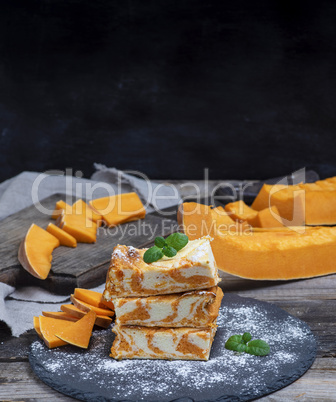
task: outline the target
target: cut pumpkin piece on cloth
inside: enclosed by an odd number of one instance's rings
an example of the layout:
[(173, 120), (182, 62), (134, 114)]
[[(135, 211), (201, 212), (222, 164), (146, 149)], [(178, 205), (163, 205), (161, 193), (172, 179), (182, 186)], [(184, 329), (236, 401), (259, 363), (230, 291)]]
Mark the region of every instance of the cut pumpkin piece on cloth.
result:
[(77, 240), (71, 235), (52, 223), (49, 223), (46, 229), (47, 231), (48, 232), (54, 236), (59, 239), (61, 245), (69, 247), (76, 247), (77, 245)]
[(88, 347), (96, 317), (96, 313), (93, 311), (89, 311), (86, 315), (71, 326), (61, 331), (57, 331), (56, 336), (63, 341), (78, 347), (82, 348), (87, 349)]
[(51, 268), (52, 254), (53, 250), (60, 245), (60, 241), (54, 236), (35, 224), (32, 224), (29, 229), (24, 239), (21, 243), (19, 248), (18, 257), (19, 261), (24, 269), (34, 276), (40, 279), (46, 279)]
[(90, 206), (81, 199), (78, 199), (72, 206), (72, 210), (75, 215), (81, 215), (88, 219), (89, 219), (97, 223), (99, 227), (102, 223), (103, 218), (102, 215), (93, 210)]
[(67, 212), (67, 213), (71, 213), (72, 207), (68, 204), (62, 200), (60, 200), (56, 202), (55, 208), (53, 212), (51, 217), (52, 219), (56, 219), (61, 215), (62, 211), (63, 210)]
[(130, 193), (126, 193), (120, 194), (114, 196), (106, 197), (101, 198), (90, 201), (90, 206), (98, 213), (102, 215), (104, 220), (108, 226), (114, 226), (122, 223), (144, 218), (146, 213), (145, 209), (139, 197), (134, 191)]
[(102, 299), (102, 293), (94, 291), (87, 289), (79, 288), (75, 288), (74, 295), (75, 298), (79, 300), (83, 301), (93, 306), (101, 308), (106, 308), (106, 307), (112, 310), (114, 310), (113, 302), (109, 301), (109, 302)]
[(70, 321), (69, 321), (48, 317), (43, 316), (39, 316), (40, 328), (44, 342), (49, 348), (53, 348), (66, 345), (67, 343), (55, 336), (55, 332), (61, 332), (70, 326), (76, 324)]
[[(65, 304), (61, 306), (61, 310), (70, 315), (75, 316), (78, 318), (82, 318), (83, 316), (87, 314), (87, 312), (85, 312), (79, 309), (73, 305), (71, 304)], [(112, 321), (112, 318), (111, 318), (107, 316), (97, 315), (96, 318), (95, 325), (105, 328), (108, 328)]]
[(33, 318), (33, 322), (34, 328), (39, 337), (43, 340), (42, 334), (40, 328), (39, 317), (34, 316)]
[(68, 214), (63, 212), (59, 221), (59, 227), (63, 230), (68, 233), (75, 238), (78, 242), (87, 243), (95, 243), (96, 241), (97, 224), (94, 222), (80, 215)]
[(43, 316), (58, 319), (75, 322), (78, 321), (79, 318), (66, 313), (62, 311), (60, 312), (54, 312), (42, 311)]
[(95, 311), (97, 315), (102, 315), (111, 317), (115, 314), (114, 313), (113, 311), (109, 309), (105, 309), (93, 306), (89, 304), (74, 297), (73, 293), (70, 298), (72, 303), (78, 308), (83, 311), (85, 312), (89, 312), (91, 310)]

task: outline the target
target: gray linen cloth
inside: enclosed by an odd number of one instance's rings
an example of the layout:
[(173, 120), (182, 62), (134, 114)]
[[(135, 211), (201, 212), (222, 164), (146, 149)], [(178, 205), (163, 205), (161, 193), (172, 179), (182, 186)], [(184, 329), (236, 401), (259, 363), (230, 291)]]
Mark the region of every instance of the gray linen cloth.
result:
[[(148, 180), (139, 173), (136, 178), (136, 172), (132, 175), (114, 168), (109, 168), (100, 164), (95, 164), (96, 171), (92, 176), (91, 180), (74, 177), (68, 178), (64, 175), (52, 175), (35, 172), (24, 172), (0, 184), (0, 220), (33, 204), (32, 189), (36, 180), (40, 181), (37, 196), (39, 201), (53, 194), (62, 193), (68, 196), (74, 196), (77, 184), (83, 189), (96, 185), (97, 189), (93, 192), (93, 198), (98, 198), (107, 195), (106, 191), (110, 188), (115, 193), (136, 191), (146, 206), (147, 212), (151, 212), (158, 207), (162, 209), (179, 203), (181, 197), (172, 186), (158, 183)], [(10, 329), (13, 336), (17, 337), (26, 331), (33, 328), (33, 317), (40, 315), (43, 311), (59, 311), (61, 304), (69, 300), (70, 296), (59, 296), (37, 287), (28, 287), (17, 289), (0, 282), (0, 321), (5, 322)], [(91, 194), (83, 192), (81, 198), (90, 198)], [(93, 290), (103, 291), (104, 284)], [(102, 186), (98, 184), (103, 182), (108, 184)], [(159, 203), (155, 203), (155, 198), (159, 198)]]

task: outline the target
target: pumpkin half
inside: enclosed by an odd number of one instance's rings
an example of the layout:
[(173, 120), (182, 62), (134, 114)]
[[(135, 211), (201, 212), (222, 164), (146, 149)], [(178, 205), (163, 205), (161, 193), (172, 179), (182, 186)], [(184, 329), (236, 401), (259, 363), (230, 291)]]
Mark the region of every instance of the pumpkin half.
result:
[[(334, 262), (336, 258), (336, 227), (321, 227), (307, 228), (303, 227), (287, 228), (274, 230), (254, 230), (247, 232), (227, 233), (220, 233), (212, 231), (208, 232), (214, 239), (211, 243), (212, 248), (218, 268), (230, 274), (245, 278), (260, 280), (284, 280), (313, 277), (336, 273), (336, 266)], [(190, 214), (184, 214), (183, 211), (190, 211), (190, 203), (185, 203), (180, 210), (179, 223), (191, 241), (206, 235), (205, 230), (211, 226), (211, 214), (205, 212), (209, 207), (204, 205)]]

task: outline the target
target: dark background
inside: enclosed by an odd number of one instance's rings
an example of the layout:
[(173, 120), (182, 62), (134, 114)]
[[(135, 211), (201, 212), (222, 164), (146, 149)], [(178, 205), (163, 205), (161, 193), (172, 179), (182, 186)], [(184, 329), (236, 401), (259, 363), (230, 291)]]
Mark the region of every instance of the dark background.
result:
[(336, 175), (336, 1), (246, 1), (94, 0), (87, 1), (63, 0), (7, 0), (0, 3), (0, 181), (26, 170), (64, 169), (68, 167), (82, 170), (87, 177), (93, 172), (93, 162), (99, 162), (122, 169), (135, 169), (143, 171), (151, 178), (203, 178), (203, 167), (210, 167), (210, 178), (229, 179), (265, 178), (289, 173), (304, 166), (314, 169), (323, 177)]

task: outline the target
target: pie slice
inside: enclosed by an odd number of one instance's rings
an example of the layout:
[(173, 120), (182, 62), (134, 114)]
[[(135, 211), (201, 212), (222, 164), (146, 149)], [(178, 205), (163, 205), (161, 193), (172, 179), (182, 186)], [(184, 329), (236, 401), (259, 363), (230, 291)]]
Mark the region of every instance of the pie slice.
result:
[(144, 297), (138, 297), (120, 298), (114, 299), (114, 303), (116, 316), (116, 323), (120, 325), (171, 327), (194, 327), (198, 328), (211, 327), (215, 326), (223, 294), (222, 290), (217, 286), (209, 289), (192, 291), (188, 292), (175, 294)]
[(208, 360), (214, 336), (216, 332), (216, 326), (206, 329), (184, 328), (161, 328), (157, 327), (153, 328), (136, 326), (125, 326), (115, 325), (112, 331), (117, 335), (112, 346), (110, 356), (116, 359), (151, 359)]
[(164, 257), (158, 261), (148, 264), (144, 262), (143, 255), (147, 249), (139, 249), (129, 246), (119, 245), (114, 248), (108, 273), (105, 289), (103, 296), (107, 302), (117, 297), (147, 296), (152, 295), (176, 293), (213, 287), (217, 285), (220, 280), (215, 260), (211, 249), (210, 242), (211, 238), (207, 236), (200, 239), (191, 241), (172, 258)]

